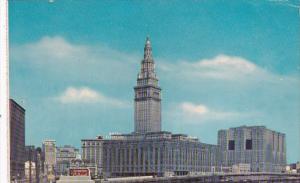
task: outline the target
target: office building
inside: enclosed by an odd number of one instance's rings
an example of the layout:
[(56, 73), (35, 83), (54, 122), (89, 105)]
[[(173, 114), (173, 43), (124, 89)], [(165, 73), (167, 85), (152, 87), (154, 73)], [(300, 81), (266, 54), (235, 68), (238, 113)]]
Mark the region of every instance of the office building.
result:
[(220, 148), (220, 157), (222, 160), (222, 166), (231, 166), (237, 164), (250, 164), (250, 168), (252, 172), (281, 172), (285, 170), (286, 162), (286, 151), (285, 134), (284, 134), (267, 129), (265, 126), (240, 126), (242, 127), (231, 128), (227, 130), (220, 130), (218, 133), (218, 144)]
[(10, 99), (10, 164), (11, 180), (22, 180), (24, 177), (25, 172), (24, 171), (24, 164), (25, 142), (25, 109), (12, 99)]

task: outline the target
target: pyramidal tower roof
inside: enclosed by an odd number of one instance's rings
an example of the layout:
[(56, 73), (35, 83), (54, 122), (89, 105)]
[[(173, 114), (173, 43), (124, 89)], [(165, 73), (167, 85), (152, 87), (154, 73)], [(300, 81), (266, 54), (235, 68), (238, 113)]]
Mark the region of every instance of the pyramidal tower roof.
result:
[(144, 50), (144, 61), (148, 62), (152, 62), (153, 61), (152, 54), (152, 49), (151, 42), (149, 36), (147, 36), (146, 39)]

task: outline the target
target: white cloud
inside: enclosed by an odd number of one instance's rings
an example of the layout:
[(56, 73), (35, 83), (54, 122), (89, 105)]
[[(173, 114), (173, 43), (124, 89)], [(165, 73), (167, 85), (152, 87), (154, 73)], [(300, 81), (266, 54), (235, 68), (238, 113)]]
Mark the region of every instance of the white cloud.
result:
[(242, 113), (229, 111), (223, 111), (217, 110), (210, 108), (206, 105), (202, 104), (197, 104), (190, 102), (184, 102), (173, 105), (176, 107), (172, 107), (166, 114), (169, 121), (178, 122), (183, 123), (181, 122), (199, 124), (208, 122), (212, 122), (227, 121), (233, 119), (241, 118), (241, 117), (247, 115)]
[(72, 87), (68, 87), (62, 94), (55, 98), (58, 100), (58, 101), (64, 104), (68, 104), (87, 103), (100, 103), (117, 107), (127, 107), (127, 102), (119, 100), (114, 98), (108, 97), (103, 94), (100, 92), (87, 87), (82, 87), (78, 88)]
[(63, 38), (59, 36), (50, 37), (48, 36), (44, 36), (46, 37), (42, 37), (39, 41), (32, 43), (22, 45), (15, 47), (13, 47), (13, 53), (15, 54), (12, 54), (13, 58), (17, 57), (19, 60), (21, 56), (24, 59), (29, 60), (34, 62), (38, 62), (42, 63), (46, 61), (51, 61), (53, 62), (58, 61), (62, 61), (66, 62), (67, 61), (71, 61), (78, 58), (78, 56), (83, 57), (83, 56), (87, 56), (88, 49), (86, 46), (78, 45), (74, 45), (70, 43)]
[(204, 115), (208, 113), (209, 112), (208, 108), (204, 105), (196, 105), (192, 103), (188, 102), (184, 102), (180, 105), (183, 111), (183, 112), (193, 114), (200, 115)]
[(225, 55), (222, 54), (210, 59), (203, 59), (196, 62), (191, 62), (183, 61), (171, 64), (169, 63), (162, 63), (162, 66), (157, 67), (163, 72), (166, 73), (176, 73), (177, 77), (191, 80), (192, 79), (206, 79), (234, 81), (252, 81), (257, 79), (262, 80), (277, 81), (283, 78), (291, 79), (283, 76), (277, 77), (273, 74), (259, 67), (250, 61), (246, 59), (241, 57)]
[(140, 59), (134, 54), (129, 54), (101, 45), (90, 45), (73, 43), (60, 36), (49, 37), (51, 36), (46, 36), (37, 41), (20, 45), (12, 45), (11, 54), (11, 60), (17, 65), (32, 69), (32, 73), (41, 73), (43, 77), (56, 78), (65, 81), (79, 81), (110, 84), (113, 83), (127, 82), (133, 78), (137, 73), (139, 71), (134, 68), (139, 66)]

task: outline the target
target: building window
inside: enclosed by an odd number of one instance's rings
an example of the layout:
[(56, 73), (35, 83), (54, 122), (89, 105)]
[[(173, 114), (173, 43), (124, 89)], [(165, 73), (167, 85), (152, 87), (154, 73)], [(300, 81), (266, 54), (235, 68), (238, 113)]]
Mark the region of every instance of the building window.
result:
[(228, 145), (228, 150), (235, 150), (235, 141), (233, 140), (229, 140)]
[(252, 139), (246, 139), (246, 150), (252, 150)]

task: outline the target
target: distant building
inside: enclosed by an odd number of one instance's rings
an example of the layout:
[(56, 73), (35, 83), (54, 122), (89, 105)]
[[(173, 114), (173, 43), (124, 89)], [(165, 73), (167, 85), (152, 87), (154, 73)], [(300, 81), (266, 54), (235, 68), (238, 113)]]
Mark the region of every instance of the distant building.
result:
[(91, 170), (91, 175), (94, 176), (100, 175), (102, 171), (103, 167), (103, 137), (98, 135), (96, 139), (86, 139), (81, 141), (82, 143), (81, 148), (82, 146), (82, 161), (84, 162), (85, 166), (91, 167), (95, 167), (95, 169)]
[(36, 172), (36, 166), (35, 162), (31, 161), (26, 161), (25, 164), (25, 182), (28, 183), (37, 183), (36, 174), (37, 170)]
[[(36, 148), (32, 145), (28, 145), (30, 146), (25, 146), (25, 156), (24, 154), (25, 162), (25, 176), (27, 181), (30, 182), (35, 182), (39, 183), (43, 176), (43, 161), (41, 149), (40, 147)], [(32, 165), (34, 165), (34, 170), (32, 170)], [(26, 163), (27, 161), (27, 165)], [(27, 167), (27, 171), (26, 169)], [(31, 171), (31, 175), (30, 173)]]
[(46, 140), (43, 142), (43, 146), (44, 162), (44, 173), (46, 174), (48, 181), (54, 181), (55, 179), (55, 175), (56, 157), (56, 149), (55, 140)]
[(251, 172), (280, 172), (284, 171), (286, 164), (286, 151), (285, 134), (277, 132), (270, 130), (263, 126), (240, 126), (242, 127), (231, 128), (227, 130), (220, 130), (218, 133), (218, 144), (220, 147), (220, 157), (222, 160), (222, 166), (230, 166), (241, 163), (246, 164), (251, 164)]
[(25, 152), (24, 156), (25, 164), (25, 176), (26, 182), (37, 182), (36, 165), (37, 158), (37, 154), (36, 150), (34, 146), (30, 145), (31, 146), (25, 146)]
[(10, 157), (11, 179), (14, 180), (20, 180), (24, 178), (24, 173), (25, 175), (24, 168), (24, 164), (25, 142), (25, 109), (12, 99), (10, 99)]
[(37, 154), (36, 151), (35, 146), (31, 145), (26, 145), (25, 148), (24, 160), (27, 161), (31, 161), (35, 162), (37, 158), (36, 155)]
[(36, 177), (37, 183), (39, 183), (43, 181), (44, 179), (44, 155), (43, 157), (42, 149), (39, 147), (38, 146), (35, 150), (36, 154), (36, 162), (35, 160), (36, 168)]
[(62, 147), (57, 147), (56, 150), (56, 167), (55, 169), (56, 175), (68, 175), (68, 172), (72, 161), (78, 159), (76, 158), (80, 158), (79, 154), (79, 149), (75, 149), (77, 148), (70, 146), (66, 145)]
[(284, 172), (289, 173), (300, 173), (300, 162), (296, 162), (298, 163), (293, 163), (286, 166), (286, 171)]

